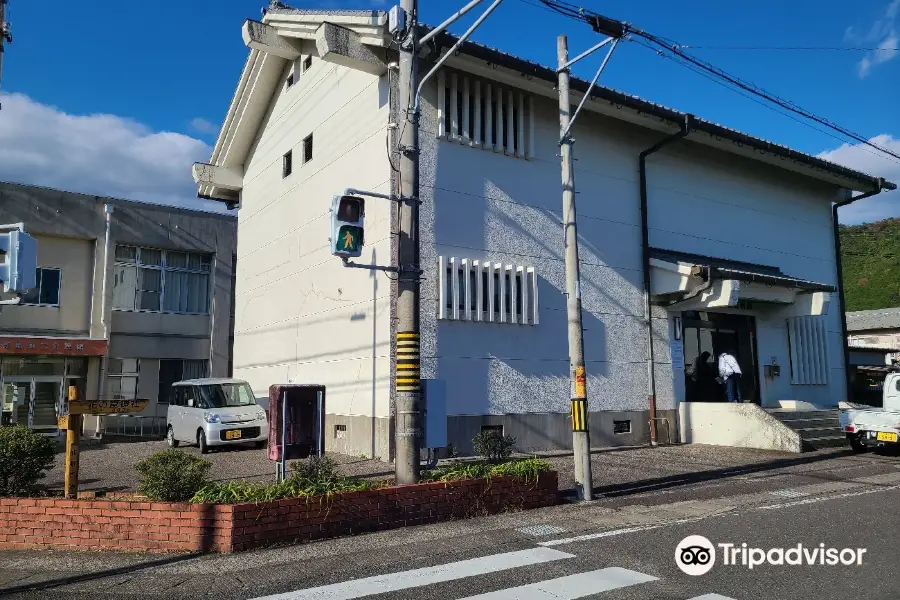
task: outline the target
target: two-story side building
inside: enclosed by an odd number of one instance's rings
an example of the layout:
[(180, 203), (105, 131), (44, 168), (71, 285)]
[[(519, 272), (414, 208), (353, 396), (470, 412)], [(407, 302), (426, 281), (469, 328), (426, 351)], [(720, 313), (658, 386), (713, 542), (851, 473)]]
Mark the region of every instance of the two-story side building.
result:
[[(857, 194), (872, 194), (893, 184), (607, 88), (596, 88), (574, 128), (584, 337), (592, 441), (599, 446), (642, 443), (647, 440), (651, 394), (674, 439), (679, 404), (721, 400), (721, 387), (694, 379), (703, 353), (733, 352), (742, 366), (744, 401), (776, 409), (798, 400), (826, 408), (846, 397), (845, 361), (832, 206)], [(272, 382), (327, 384), (327, 448), (388, 458), (392, 455), (393, 350), (396, 284), (390, 273), (346, 267), (330, 253), (329, 210), (332, 197), (347, 187), (397, 195), (400, 182), (393, 163), (399, 117), (395, 51), (383, 12), (298, 10), (273, 2), (260, 22), (247, 21), (242, 30), (249, 54), (209, 163), (193, 167), (200, 195), (239, 206), (234, 375), (248, 380), (261, 397)], [(500, 426), (524, 449), (571, 448), (557, 92), (556, 71), (474, 43), (465, 43), (425, 87), (421, 115), (421, 376), (445, 381), (450, 444), (465, 452), (481, 427)], [(389, 265), (397, 257), (397, 205), (389, 200), (367, 200), (363, 263)], [(456, 40), (442, 34), (423, 50), (423, 74)], [(640, 161), (643, 152), (684, 129), (686, 135)], [(573, 104), (581, 100), (589, 83), (573, 79)], [(556, 46), (547, 38), (548, 56)]]
[(23, 223), (38, 242), (37, 286), (17, 305), (5, 306), (0, 314), (0, 380), (7, 419), (49, 434), (57, 432), (57, 418), (70, 386), (74, 385), (81, 399), (150, 399), (150, 405), (137, 417), (85, 418), (85, 433), (99, 435), (107, 426), (110, 431), (149, 432), (163, 433), (170, 384), (183, 378), (229, 375), (231, 353), (233, 266), (236, 242), (236, 219), (232, 216), (10, 183), (0, 183), (0, 223)]

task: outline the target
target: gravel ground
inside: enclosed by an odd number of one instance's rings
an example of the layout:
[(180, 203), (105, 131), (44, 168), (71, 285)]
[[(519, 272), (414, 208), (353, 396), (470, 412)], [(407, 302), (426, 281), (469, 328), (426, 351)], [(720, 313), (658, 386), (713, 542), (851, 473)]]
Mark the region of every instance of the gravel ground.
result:
[[(659, 447), (654, 449), (642, 447), (595, 450), (592, 457), (595, 492), (615, 494), (624, 489), (650, 488), (660, 483), (668, 486), (674, 483), (715, 480), (721, 473), (743, 468), (751, 472), (755, 469), (765, 467), (767, 471), (778, 469), (781, 462), (788, 463), (784, 468), (803, 468), (804, 461), (821, 462), (815, 459), (842, 455), (843, 449), (797, 455), (748, 449), (693, 445)], [(101, 442), (86, 443), (82, 446), (79, 489), (116, 492), (133, 491), (138, 484), (134, 465), (143, 458), (166, 448), (165, 441), (114, 440), (108, 437)], [(205, 456), (212, 463), (211, 478), (219, 481), (242, 480), (274, 481), (274, 465), (267, 459), (265, 449), (238, 446), (214, 450)], [(384, 479), (392, 476), (394, 466), (390, 463), (338, 454), (328, 454), (340, 464), (343, 474)], [(574, 486), (572, 454), (546, 453), (541, 456), (549, 461), (559, 473), (560, 490), (571, 490)], [(61, 446), (54, 466), (42, 483), (50, 489), (62, 489), (64, 477), (64, 457)], [(191, 446), (181, 446), (184, 451), (199, 456), (199, 449)], [(799, 466), (788, 464), (799, 461)]]
[[(165, 441), (146, 441), (105, 439), (101, 442), (84, 443), (81, 449), (79, 487), (83, 491), (92, 490), (113, 492), (132, 491), (136, 489), (138, 481), (134, 465), (144, 458), (167, 447)], [(268, 460), (265, 449), (258, 449), (248, 446), (236, 446), (212, 451), (203, 457), (212, 463), (210, 478), (217, 481), (239, 480), (274, 481), (274, 463)], [(337, 454), (329, 454), (340, 466), (343, 474), (382, 479), (393, 475), (393, 465), (378, 461)], [(41, 484), (53, 490), (62, 489), (64, 484), (64, 454), (61, 446), (54, 465)], [(199, 448), (181, 445), (180, 449), (200, 457)]]

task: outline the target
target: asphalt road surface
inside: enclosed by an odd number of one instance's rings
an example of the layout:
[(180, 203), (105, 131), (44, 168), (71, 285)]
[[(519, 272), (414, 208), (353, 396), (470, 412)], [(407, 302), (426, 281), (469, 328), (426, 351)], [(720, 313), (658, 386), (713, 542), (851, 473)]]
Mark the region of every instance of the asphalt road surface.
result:
[[(221, 598), (225, 600), (347, 600), (354, 598), (381, 600), (562, 600), (579, 598), (609, 600), (814, 600), (857, 598), (895, 600), (900, 597), (900, 562), (896, 539), (900, 532), (900, 471), (896, 459), (885, 459), (876, 475), (868, 474), (871, 463), (860, 461), (858, 470), (841, 477), (785, 480), (791, 487), (746, 490), (749, 481), (741, 479), (728, 496), (658, 503), (658, 496), (647, 496), (648, 502), (618, 506), (600, 500), (589, 504), (569, 505), (227, 556), (176, 557), (78, 553), (6, 553), (0, 557), (0, 596), (44, 600), (55, 598)], [(817, 554), (812, 565), (725, 564), (721, 543), (733, 545), (739, 563), (744, 543), (749, 558), (774, 549), (802, 548), (793, 558), (809, 558), (811, 551), (865, 549), (861, 555), (837, 554), (854, 564), (821, 565)], [(675, 562), (676, 547), (692, 534), (706, 537), (717, 554), (707, 574), (686, 575)]]

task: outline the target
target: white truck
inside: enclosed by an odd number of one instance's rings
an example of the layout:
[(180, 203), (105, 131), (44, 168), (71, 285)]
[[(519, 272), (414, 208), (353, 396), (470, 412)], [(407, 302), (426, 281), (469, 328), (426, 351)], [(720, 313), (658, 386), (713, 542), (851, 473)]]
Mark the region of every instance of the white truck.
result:
[(898, 440), (900, 436), (900, 372), (891, 372), (886, 377), (883, 388), (883, 400), (881, 408), (841, 402), (839, 414), (841, 427), (846, 436), (853, 451), (862, 452), (871, 447), (900, 447)]

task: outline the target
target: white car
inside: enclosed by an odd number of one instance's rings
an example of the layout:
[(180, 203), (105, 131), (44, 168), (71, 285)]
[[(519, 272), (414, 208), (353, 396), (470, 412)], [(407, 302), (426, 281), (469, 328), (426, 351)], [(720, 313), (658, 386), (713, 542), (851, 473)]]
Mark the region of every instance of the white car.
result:
[(846, 435), (851, 448), (857, 452), (861, 452), (870, 447), (900, 447), (900, 373), (893, 372), (888, 374), (884, 382), (882, 408), (877, 408), (847, 403), (841, 403), (839, 416), (842, 429)]
[(268, 438), (268, 423), (265, 411), (257, 402), (249, 384), (241, 379), (206, 378), (181, 381), (173, 384), (171, 401), (168, 409), (166, 439), (170, 447), (177, 447), (180, 442), (197, 444), (204, 455), (213, 446), (251, 442), (260, 448), (266, 445)]

